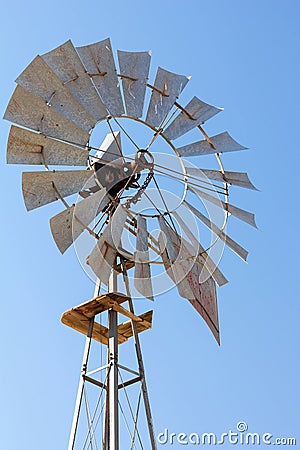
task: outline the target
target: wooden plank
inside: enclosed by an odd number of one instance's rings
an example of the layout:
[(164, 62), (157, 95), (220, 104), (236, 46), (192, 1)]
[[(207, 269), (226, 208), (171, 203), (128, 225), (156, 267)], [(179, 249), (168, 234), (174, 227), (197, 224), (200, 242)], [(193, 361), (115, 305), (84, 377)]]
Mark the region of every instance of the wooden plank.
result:
[[(106, 293), (64, 312), (61, 318), (62, 323), (85, 335), (88, 333), (90, 318), (110, 308), (116, 309), (121, 313), (130, 317), (136, 322), (138, 332), (142, 332), (152, 327), (152, 317), (153, 311), (146, 312), (140, 316), (136, 316), (120, 306), (121, 303), (126, 302), (130, 298), (121, 293)], [(105, 345), (108, 345), (108, 329), (107, 327), (96, 322), (94, 322), (92, 337), (92, 339)], [(132, 332), (131, 320), (130, 320), (118, 326), (118, 343), (121, 344), (125, 342), (133, 335)]]
[(90, 318), (110, 308), (109, 302), (112, 301), (116, 302), (118, 304), (128, 301), (128, 297), (121, 293), (106, 293), (92, 299), (80, 305), (79, 305), (72, 309), (79, 312), (84, 315), (88, 318)]
[(137, 322), (142, 321), (142, 319), (121, 306), (116, 302), (114, 301), (110, 301), (109, 303), (114, 311), (116, 311), (125, 316)]
[[(61, 319), (62, 323), (68, 326), (85, 335), (87, 335), (89, 326), (89, 319), (85, 316), (77, 311), (73, 310), (69, 310), (63, 314)], [(108, 329), (104, 326), (96, 322), (94, 324), (92, 335), (92, 339), (96, 340), (96, 341), (106, 345), (108, 344)]]
[[(152, 321), (153, 311), (149, 311), (139, 316), (142, 320), (142, 321), (136, 323), (138, 333), (139, 333), (146, 330), (151, 328), (152, 326)], [(121, 335), (125, 338), (127, 339), (133, 336), (131, 321), (128, 321), (118, 326), (118, 332), (119, 336)]]

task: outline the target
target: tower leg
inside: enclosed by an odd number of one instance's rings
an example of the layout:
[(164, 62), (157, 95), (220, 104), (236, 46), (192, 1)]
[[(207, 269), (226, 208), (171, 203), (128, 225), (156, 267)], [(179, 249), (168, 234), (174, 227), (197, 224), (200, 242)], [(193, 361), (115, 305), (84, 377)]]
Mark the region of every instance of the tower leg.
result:
[[(153, 421), (152, 417), (149, 397), (147, 387), (143, 360), (141, 348), (139, 340), (138, 332), (137, 331), (136, 324), (132, 319), (131, 324), (132, 324), (134, 340), (137, 358), (141, 380), (142, 390), (147, 420), (149, 432), (151, 443), (151, 450), (155, 450), (157, 449), (154, 431)], [(131, 299), (129, 301), (129, 308), (130, 312), (134, 313), (133, 303)]]
[[(108, 395), (108, 391), (106, 391), (105, 401), (104, 408), (104, 413), (103, 430), (102, 449), (103, 450), (108, 450), (108, 437), (109, 419), (108, 415), (109, 411)], [(109, 349), (107, 349), (107, 366), (109, 363)], [(107, 372), (106, 379), (108, 380), (109, 371), (108, 367)], [(108, 386), (108, 381), (107, 384)]]
[(88, 334), (86, 340), (83, 357), (81, 373), (78, 390), (75, 407), (72, 424), (68, 446), (68, 450), (73, 450), (74, 448), (79, 418), (84, 388), (85, 381), (85, 377), (87, 370), (87, 365), (90, 351), (92, 336), (94, 322), (94, 318), (90, 319)]
[[(136, 323), (132, 320), (131, 322), (136, 352), (140, 375), (141, 379), (142, 390), (147, 420), (151, 444), (151, 450), (157, 450), (157, 448), (154, 431), (153, 421), (152, 417), (149, 397), (148, 393), (143, 360), (142, 352), (140, 344), (139, 337), (137, 330)], [(134, 308), (130, 290), (126, 267), (122, 259), (123, 277), (127, 296), (131, 299), (128, 301), (129, 307), (129, 311), (134, 314)]]
[(109, 450), (119, 450), (119, 428), (118, 405), (118, 340), (117, 317), (117, 312), (110, 309), (108, 313), (109, 333), (109, 369), (108, 384), (109, 424)]
[[(112, 309), (108, 311), (108, 323), (109, 335), (108, 350), (109, 358), (108, 393), (108, 408), (109, 428), (108, 437), (109, 443), (108, 450), (119, 450), (119, 435), (118, 392), (118, 313)], [(117, 273), (113, 268), (109, 282), (109, 292), (117, 292)]]

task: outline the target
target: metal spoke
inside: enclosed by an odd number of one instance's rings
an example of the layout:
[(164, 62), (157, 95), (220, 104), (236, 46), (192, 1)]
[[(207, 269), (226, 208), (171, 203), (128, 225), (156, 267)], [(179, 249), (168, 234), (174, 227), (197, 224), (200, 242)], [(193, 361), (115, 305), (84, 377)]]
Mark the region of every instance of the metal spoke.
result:
[(124, 133), (137, 149), (138, 150), (140, 150), (140, 148), (129, 134), (125, 129), (115, 117), (112, 117), (112, 118), (116, 123), (119, 127)]
[(173, 219), (169, 210), (166, 202), (159, 186), (156, 179), (155, 180), (155, 176), (153, 176), (153, 180), (155, 184), (161, 198), (165, 207), (167, 213), (169, 217), (174, 230), (177, 233), (176, 227), (174, 223)]

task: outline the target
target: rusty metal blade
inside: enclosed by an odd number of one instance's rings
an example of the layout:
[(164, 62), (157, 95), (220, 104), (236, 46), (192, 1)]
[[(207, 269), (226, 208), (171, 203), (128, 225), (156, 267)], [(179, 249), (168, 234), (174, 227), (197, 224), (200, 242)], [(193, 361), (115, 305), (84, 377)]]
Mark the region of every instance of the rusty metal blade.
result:
[(88, 258), (88, 263), (97, 277), (105, 284), (108, 285), (110, 274), (111, 276), (111, 271), (115, 264), (115, 261), (121, 241), (122, 232), (128, 215), (127, 211), (123, 206), (119, 205), (113, 215), (111, 220), (104, 231)]
[(105, 40), (89, 45), (77, 48), (78, 53), (89, 75), (92, 79), (105, 106), (111, 115), (120, 116), (125, 113), (118, 79), (113, 54), (111, 43), (109, 38), (105, 39)]
[(193, 259), (193, 255), (189, 253), (187, 249), (182, 244), (182, 238), (168, 226), (163, 216), (159, 216), (158, 219), (161, 231), (164, 237), (160, 236), (159, 240), (158, 240), (163, 262), (167, 273), (176, 285), (180, 296), (187, 298), (192, 298), (193, 294), (186, 278), (187, 273), (189, 272), (194, 263)]
[(68, 141), (73, 142), (79, 145), (86, 145), (90, 137), (89, 133), (76, 125), (64, 116), (59, 113), (53, 108), (49, 106), (41, 99), (33, 95), (20, 86), (17, 86), (11, 98), (6, 110), (4, 117), (7, 120), (22, 126), (38, 131), (47, 136)]
[(79, 170), (77, 171), (72, 170), (68, 171), (59, 171), (23, 172), (22, 177), (22, 187), (24, 199), (27, 210), (31, 210), (55, 201), (58, 200), (59, 196), (66, 197), (80, 191), (88, 182), (93, 182), (94, 177), (91, 171), (85, 170)]
[(136, 289), (145, 297), (153, 301), (153, 294), (151, 278), (151, 272), (149, 260), (148, 238), (147, 225), (146, 219), (138, 214), (137, 223), (137, 228), (136, 251), (134, 257), (135, 262), (134, 277), (134, 284)]
[[(223, 231), (212, 222), (198, 210), (185, 200), (184, 203), (191, 211), (195, 215), (225, 243), (230, 248), (239, 256), (245, 261), (247, 260), (248, 253), (249, 252), (231, 238)], [(174, 212), (176, 218), (178, 213)]]
[(104, 119), (108, 114), (106, 109), (83, 65), (71, 41), (67, 41), (67, 42), (42, 56), (43, 59), (62, 81), (64, 85), (79, 101), (92, 116), (98, 121)]
[(257, 226), (255, 222), (255, 216), (254, 214), (237, 207), (228, 203), (226, 203), (215, 197), (203, 191), (201, 191), (193, 186), (189, 185), (188, 189), (195, 193), (195, 194), (212, 203), (217, 205), (217, 206), (222, 208), (239, 219), (243, 221), (256, 228), (257, 228)]
[(50, 219), (50, 226), (52, 234), (57, 246), (61, 253), (64, 253), (89, 225), (95, 218), (98, 214), (107, 204), (109, 200), (106, 195), (106, 189), (104, 188), (97, 192), (58, 214)]
[(168, 127), (164, 132), (164, 135), (169, 139), (173, 140), (183, 135), (192, 129), (203, 123), (221, 111), (222, 109), (208, 104), (202, 101), (196, 97), (192, 97), (194, 98), (183, 108), (188, 112), (182, 111), (180, 113)]
[(213, 334), (219, 345), (220, 343), (220, 337), (218, 315), (218, 311), (216, 290), (216, 286), (215, 282), (212, 277), (208, 278), (205, 282), (201, 283), (199, 281), (199, 274), (200, 268), (196, 264), (187, 276), (189, 282), (194, 295), (194, 299), (188, 299), (192, 305), (196, 310), (202, 317), (206, 323)]
[(158, 241), (160, 250), (160, 252), (165, 269), (166, 273), (171, 279), (174, 283), (177, 288), (179, 295), (184, 298), (192, 297), (192, 292), (187, 280), (185, 280), (186, 271), (184, 270), (183, 263), (176, 262), (172, 263), (171, 261), (165, 245), (166, 240), (165, 237), (164, 232), (161, 232), (158, 237)]
[(61, 80), (52, 70), (40, 56), (37, 56), (16, 80), (17, 83), (29, 92), (43, 100), (52, 107), (80, 127), (88, 132), (95, 126), (97, 122), (95, 119), (72, 94), (65, 86)]
[[(233, 185), (253, 190), (257, 190), (250, 180), (247, 173), (226, 171), (222, 172), (217, 170), (201, 169), (190, 167), (188, 167), (187, 170), (188, 175), (191, 175), (192, 177), (199, 178), (199, 182), (200, 181), (207, 178), (218, 181), (223, 182), (225, 181), (230, 184)], [(194, 183), (198, 181), (194, 179), (194, 178), (190, 180)]]
[(202, 264), (202, 275), (201, 277), (202, 281), (208, 279), (209, 275), (212, 276), (219, 286), (225, 285), (228, 281), (224, 275), (217, 266), (216, 264), (205, 250), (198, 240), (191, 231), (189, 227), (186, 223), (182, 218), (180, 214), (174, 212), (174, 215), (180, 226), (187, 236), (190, 241), (189, 243), (185, 238), (181, 238), (184, 246), (191, 255), (196, 256), (197, 263)]
[(181, 156), (195, 156), (211, 154), (218, 152), (218, 153), (239, 151), (247, 149), (247, 148), (239, 144), (230, 136), (228, 132), (224, 132), (210, 138), (213, 144), (213, 146), (206, 140), (201, 140), (181, 147), (177, 149), (177, 150)]
[(101, 162), (101, 159), (105, 160), (105, 162), (111, 162), (122, 157), (121, 144), (121, 137), (120, 132), (113, 132), (115, 133), (111, 133), (107, 134), (103, 142), (100, 146), (99, 150), (97, 151), (95, 156), (95, 160)]
[(157, 71), (154, 87), (150, 100), (147, 113), (146, 122), (155, 127), (160, 127), (173, 106), (176, 100), (186, 85), (190, 78), (190, 77), (179, 75), (165, 70), (159, 67)]
[(7, 147), (7, 163), (10, 164), (48, 165), (82, 166), (87, 166), (87, 164), (89, 153), (88, 151), (47, 137), (43, 135), (21, 128), (15, 126), (11, 126)]
[(159, 224), (161, 230), (164, 235), (165, 242), (165, 246), (169, 259), (170, 263), (176, 262), (175, 261), (178, 255), (179, 251), (173, 244), (173, 238), (172, 233), (170, 228), (167, 224), (163, 216), (158, 216), (158, 220)]
[(122, 85), (126, 110), (127, 115), (138, 118), (142, 117), (146, 88), (150, 66), (151, 52), (127, 52), (118, 50), (118, 57), (121, 76), (122, 75), (126, 76), (122, 78)]
[(107, 227), (99, 239), (96, 245), (87, 259), (87, 263), (92, 269), (95, 274), (100, 281), (105, 284), (108, 285), (112, 269), (114, 266), (117, 254), (117, 250), (113, 247), (108, 244), (108, 240), (110, 240), (110, 229), (111, 228)]

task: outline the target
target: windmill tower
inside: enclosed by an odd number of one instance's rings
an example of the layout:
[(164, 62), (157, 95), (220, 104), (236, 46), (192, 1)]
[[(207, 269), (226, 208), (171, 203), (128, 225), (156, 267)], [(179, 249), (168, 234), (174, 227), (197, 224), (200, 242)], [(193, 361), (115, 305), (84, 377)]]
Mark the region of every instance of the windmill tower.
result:
[[(255, 190), (246, 173), (226, 171), (221, 160), (222, 153), (244, 150), (226, 131), (209, 138), (202, 125), (222, 110), (194, 97), (184, 106), (177, 100), (191, 78), (158, 67), (153, 84), (149, 83), (151, 52), (117, 52), (119, 70), (117, 70), (110, 40), (106, 40), (76, 49), (70, 41), (42, 56), (37, 56), (16, 80), (17, 86), (11, 98), (4, 117), (13, 123), (8, 139), (7, 162), (13, 164), (43, 165), (45, 170), (23, 172), (22, 187), (26, 209), (32, 210), (59, 200), (65, 209), (50, 219), (51, 232), (59, 250), (63, 253), (87, 235), (93, 244), (84, 246), (82, 265), (95, 277), (96, 288), (93, 298), (65, 312), (62, 316), (63, 323), (86, 336), (80, 379), (68, 449), (83, 448), (98, 448), (113, 450), (125, 448), (120, 439), (120, 392), (133, 385), (140, 385), (140, 390), (135, 407), (131, 408), (130, 448), (156, 448), (153, 424), (139, 334), (152, 327), (152, 310), (136, 314), (134, 300), (140, 297), (150, 300), (175, 285), (180, 296), (188, 300), (205, 321), (219, 344), (219, 330), (216, 291), (216, 285), (223, 286), (227, 281), (217, 265), (225, 244), (245, 261), (249, 253), (225, 233), (225, 228), (230, 215), (255, 227), (254, 215), (229, 203), (229, 196), (232, 185)], [(87, 433), (83, 444), (77, 445), (78, 426), (88, 383), (100, 390), (100, 399), (92, 414), (87, 406)], [(91, 371), (88, 365), (92, 343), (107, 346), (107, 362)], [(137, 368), (124, 366), (118, 358), (120, 345), (128, 341), (133, 341)], [(148, 444), (143, 444), (137, 425), (142, 402), (144, 407), (148, 433)], [(206, 162), (213, 158), (216, 168), (204, 169), (190, 163), (188, 157), (203, 157)], [(198, 132), (201, 138), (190, 143), (188, 135)], [(121, 370), (130, 375), (123, 379)]]

